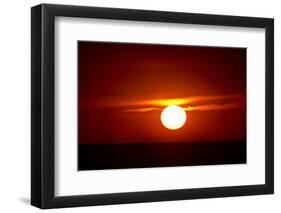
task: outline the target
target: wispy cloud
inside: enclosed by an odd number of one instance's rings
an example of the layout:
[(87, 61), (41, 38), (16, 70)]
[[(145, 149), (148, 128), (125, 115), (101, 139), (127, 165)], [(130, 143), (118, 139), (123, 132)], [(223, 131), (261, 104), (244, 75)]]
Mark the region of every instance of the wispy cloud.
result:
[(128, 109), (123, 110), (123, 112), (147, 112), (155, 110), (159, 110), (159, 108), (156, 108), (153, 107), (149, 108), (142, 108)]
[[(216, 104), (202, 105), (192, 106), (184, 107), (183, 109), (186, 111), (200, 111), (217, 110), (222, 110), (235, 109), (242, 108), (242, 104), (240, 103), (235, 102), (235, 103), (220, 104)], [(125, 112), (148, 112), (158, 110), (162, 110), (162, 108), (157, 108), (153, 107), (149, 108), (150, 107), (146, 108), (138, 108), (126, 109), (122, 111)]]
[(187, 111), (213, 110), (224, 110), (231, 109), (240, 108), (244, 107), (245, 103), (245, 96), (241, 94), (231, 94), (229, 95), (193, 96), (181, 98), (152, 99), (140, 100), (136, 100), (126, 101), (110, 99), (111, 100), (100, 100), (97, 104), (97, 102), (94, 103), (89, 100), (83, 103), (83, 107), (94, 107), (111, 108), (115, 108), (123, 112), (138, 112), (143, 113), (158, 110), (162, 110), (165, 106), (176, 105), (183, 107)]
[(94, 105), (104, 107), (133, 107), (135, 106), (144, 108), (149, 107), (159, 107), (173, 105), (179, 105), (183, 106), (189, 104), (194, 104), (200, 102), (206, 102), (224, 100), (228, 100), (238, 98), (242, 96), (239, 94), (233, 94), (231, 95), (227, 95), (207, 96), (194, 96), (179, 98), (173, 98), (155, 99), (135, 100), (129, 100), (131, 101), (125, 100), (116, 100), (112, 99), (108, 100), (102, 100), (101, 99), (99, 103), (94, 103)]
[[(243, 103), (240, 99), (241, 99), (241, 95), (225, 95), (221, 96), (197, 96), (188, 98), (174, 99), (167, 99), (151, 100), (131, 103), (129, 106), (133, 107), (132, 108), (128, 108), (123, 110), (123, 112), (148, 112), (156, 110), (162, 110), (164, 106), (174, 105), (178, 105), (183, 107), (185, 111), (196, 111), (219, 110), (224, 110), (241, 108), (243, 107)], [(143, 106), (139, 108), (134, 106)], [(147, 106), (149, 107), (144, 107)]]
[(200, 111), (205, 110), (203, 111), (208, 110), (225, 110), (229, 109), (242, 108), (242, 104), (240, 102), (236, 103), (218, 104), (201, 105), (197, 106), (189, 106), (184, 108), (184, 110), (189, 111)]
[(153, 99), (133, 101), (111, 101), (106, 103), (102, 103), (100, 104), (101, 106), (110, 107), (124, 107), (128, 106), (133, 107), (137, 106), (138, 107), (147, 107), (145, 106), (152, 107), (157, 107), (173, 105), (184, 105), (192, 102), (191, 101), (189, 98), (168, 98), (166, 99)]

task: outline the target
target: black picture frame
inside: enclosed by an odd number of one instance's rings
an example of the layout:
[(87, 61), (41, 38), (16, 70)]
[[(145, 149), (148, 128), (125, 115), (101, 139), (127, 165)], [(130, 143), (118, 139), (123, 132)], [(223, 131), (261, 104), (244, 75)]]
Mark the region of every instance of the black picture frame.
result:
[[(42, 209), (52, 208), (86, 206), (97, 205), (130, 203), (177, 200), (204, 198), (214, 198), (219, 197), (270, 194), (274, 193), (274, 20), (270, 18), (263, 18), (217, 15), (140, 10), (106, 8), (98, 7), (74, 6), (46, 4), (42, 4), (31, 8), (31, 103), (31, 204)], [(95, 18), (152, 22), (194, 24), (207, 25), (230, 26), (257, 28), (264, 28), (266, 33), (265, 63), (266, 107), (266, 120), (265, 155), (265, 184), (258, 185), (232, 186), (206, 188), (153, 191), (105, 194), (62, 196), (56, 197), (54, 193), (55, 185), (54, 179), (55, 179), (54, 161), (55, 137), (55, 112), (54, 57), (54, 21), (57, 16), (70, 17)]]

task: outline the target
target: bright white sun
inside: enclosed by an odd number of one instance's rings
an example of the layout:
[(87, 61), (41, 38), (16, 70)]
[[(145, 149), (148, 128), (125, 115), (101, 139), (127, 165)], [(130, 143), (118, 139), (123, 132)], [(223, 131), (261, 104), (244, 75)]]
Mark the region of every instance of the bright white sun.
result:
[(172, 105), (167, 107), (162, 111), (161, 116), (161, 121), (164, 126), (169, 129), (174, 130), (181, 128), (186, 122), (186, 114), (183, 108), (180, 107), (175, 105)]

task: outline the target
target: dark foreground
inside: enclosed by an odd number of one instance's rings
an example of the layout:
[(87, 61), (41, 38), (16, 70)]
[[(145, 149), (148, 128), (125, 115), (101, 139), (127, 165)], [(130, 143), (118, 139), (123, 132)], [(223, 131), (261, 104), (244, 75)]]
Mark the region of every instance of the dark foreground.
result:
[(246, 141), (229, 141), (225, 142), (219, 141), (221, 142), (200, 142), (160, 143), (116, 144), (80, 144), (78, 152), (79, 155), (78, 160), (78, 170), (93, 170), (110, 169), (133, 168), (158, 167), (179, 166), (202, 165), (231, 164), (237, 164), (246, 163)]

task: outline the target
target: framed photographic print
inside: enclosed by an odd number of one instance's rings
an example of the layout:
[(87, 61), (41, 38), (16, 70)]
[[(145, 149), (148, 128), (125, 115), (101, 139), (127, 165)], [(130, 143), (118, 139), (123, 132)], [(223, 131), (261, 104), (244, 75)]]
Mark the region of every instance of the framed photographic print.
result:
[(32, 59), (31, 70), (32, 81), (31, 200), (32, 205), (42, 208), (53, 208), (190, 199), (267, 194), (273, 193), (274, 187), (274, 20), (269, 18), (244, 17), (155, 11), (43, 4), (31, 8), (31, 19)]

